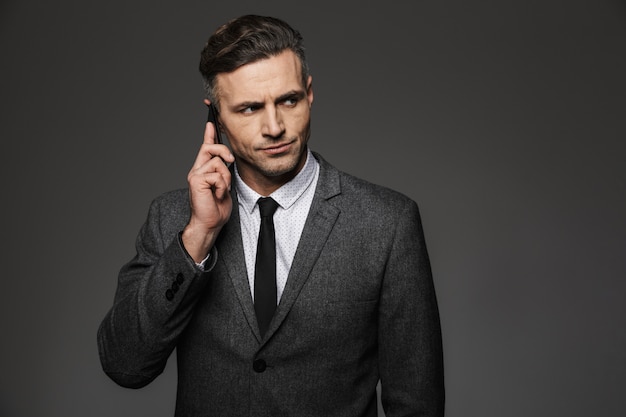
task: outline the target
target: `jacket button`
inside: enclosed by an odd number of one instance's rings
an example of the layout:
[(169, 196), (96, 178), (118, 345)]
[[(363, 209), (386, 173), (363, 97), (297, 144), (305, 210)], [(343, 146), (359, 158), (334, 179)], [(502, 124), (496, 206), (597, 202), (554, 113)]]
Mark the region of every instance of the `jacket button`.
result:
[(165, 294), (166, 298), (170, 301), (174, 298), (174, 292), (170, 289), (168, 289)]
[(253, 362), (253, 368), (255, 372), (260, 373), (264, 372), (265, 371), (267, 366), (265, 361), (262, 359), (258, 359)]
[(178, 273), (176, 278), (176, 282), (179, 284), (182, 284), (184, 281), (184, 277), (182, 273)]

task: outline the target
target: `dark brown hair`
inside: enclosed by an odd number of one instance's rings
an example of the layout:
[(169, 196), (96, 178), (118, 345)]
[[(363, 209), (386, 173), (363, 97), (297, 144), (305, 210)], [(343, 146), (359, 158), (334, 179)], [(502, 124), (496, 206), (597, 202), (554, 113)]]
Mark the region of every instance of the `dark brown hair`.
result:
[(218, 91), (216, 91), (215, 79), (217, 74), (231, 72), (244, 65), (277, 55), (286, 50), (291, 50), (300, 59), (303, 85), (305, 85), (308, 78), (308, 67), (305, 55), (302, 35), (285, 22), (277, 18), (253, 15), (245, 15), (230, 21), (219, 27), (209, 39), (201, 53), (199, 69), (203, 77), (206, 97), (219, 107)]

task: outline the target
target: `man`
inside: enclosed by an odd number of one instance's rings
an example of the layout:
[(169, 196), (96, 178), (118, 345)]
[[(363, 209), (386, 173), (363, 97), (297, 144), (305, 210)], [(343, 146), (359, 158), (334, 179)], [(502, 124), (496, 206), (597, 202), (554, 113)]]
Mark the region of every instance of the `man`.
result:
[[(152, 202), (147, 219), (137, 238), (137, 255), (121, 269), (113, 306), (97, 332), (103, 370), (121, 386), (137, 388), (148, 384), (162, 372), (170, 354), (176, 347), (178, 372), (176, 416), (376, 416), (376, 385), (381, 381), (383, 406), (387, 416), (443, 416), (444, 402), (441, 335), (436, 299), (417, 206), (407, 197), (340, 172), (308, 148), (313, 90), (300, 34), (280, 19), (245, 15), (217, 29), (203, 50), (200, 67), (207, 92), (206, 104), (214, 105), (219, 114), (218, 128), (228, 137), (232, 151), (215, 141), (217, 127), (207, 122), (203, 143), (188, 176), (189, 189), (166, 193)], [(275, 214), (258, 214), (268, 204), (275, 206)], [(260, 271), (267, 258), (272, 260), (269, 272)], [(275, 241), (264, 247), (267, 234)], [(269, 195), (275, 202), (258, 200)]]

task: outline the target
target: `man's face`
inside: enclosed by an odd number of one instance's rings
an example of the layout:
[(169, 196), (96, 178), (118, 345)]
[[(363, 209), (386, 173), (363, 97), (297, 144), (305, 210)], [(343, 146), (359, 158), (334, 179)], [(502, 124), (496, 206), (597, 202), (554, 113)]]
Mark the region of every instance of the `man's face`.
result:
[(286, 50), (279, 55), (242, 66), (233, 72), (218, 74), (216, 78), (220, 105), (220, 120), (224, 131), (227, 135), (242, 179), (257, 192), (261, 189), (267, 191), (269, 186), (272, 191), (295, 176), (303, 166), (306, 159), (306, 146), (310, 131), (310, 111), (313, 100), (312, 81), (311, 76), (307, 81), (307, 86), (302, 85), (300, 61), (292, 51)]

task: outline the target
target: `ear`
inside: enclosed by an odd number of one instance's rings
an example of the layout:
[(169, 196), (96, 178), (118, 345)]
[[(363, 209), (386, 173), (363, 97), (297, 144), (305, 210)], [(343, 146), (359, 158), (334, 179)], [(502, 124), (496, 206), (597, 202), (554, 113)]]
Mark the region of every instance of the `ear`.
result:
[(206, 98), (203, 100), (204, 104), (206, 104), (208, 106), (212, 103)]
[(307, 99), (309, 103), (310, 107), (312, 105), (314, 97), (313, 91), (312, 76), (309, 75), (307, 82), (306, 88), (307, 92)]

